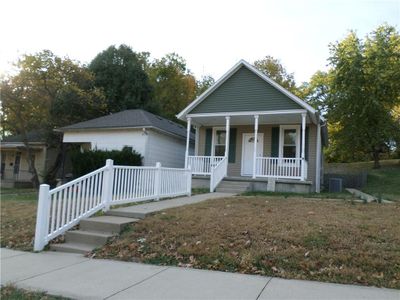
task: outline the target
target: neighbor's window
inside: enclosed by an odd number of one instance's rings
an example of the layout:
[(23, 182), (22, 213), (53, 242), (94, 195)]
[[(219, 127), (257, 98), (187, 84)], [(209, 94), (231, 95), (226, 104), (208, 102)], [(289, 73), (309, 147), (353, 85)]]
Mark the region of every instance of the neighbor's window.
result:
[(218, 129), (214, 131), (214, 156), (224, 156), (225, 154), (225, 144), (226, 132), (227, 131)]

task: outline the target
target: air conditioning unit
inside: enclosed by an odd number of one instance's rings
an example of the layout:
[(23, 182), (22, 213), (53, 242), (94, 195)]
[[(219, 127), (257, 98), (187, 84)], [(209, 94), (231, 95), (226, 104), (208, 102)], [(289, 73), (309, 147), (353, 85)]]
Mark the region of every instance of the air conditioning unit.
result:
[(342, 192), (342, 179), (340, 178), (330, 178), (329, 181), (329, 192), (332, 193), (337, 193)]

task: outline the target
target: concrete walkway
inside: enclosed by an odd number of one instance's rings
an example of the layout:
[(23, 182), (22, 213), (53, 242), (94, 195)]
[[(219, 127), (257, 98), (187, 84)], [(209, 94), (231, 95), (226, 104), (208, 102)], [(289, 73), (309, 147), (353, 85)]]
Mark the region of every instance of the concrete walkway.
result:
[(225, 197), (229, 197), (235, 195), (231, 193), (221, 193), (215, 192), (213, 193), (209, 193), (194, 195), (190, 197), (181, 197), (170, 199), (157, 201), (125, 207), (110, 210), (105, 214), (109, 215), (118, 216), (124, 217), (137, 218), (141, 219), (145, 217), (149, 214), (160, 211), (165, 209), (183, 206), (183, 205), (192, 204), (212, 199), (220, 198)]
[(13, 284), (18, 287), (27, 289), (45, 291), (53, 295), (60, 295), (76, 299), (372, 299), (400, 299), (400, 291), (396, 290), (357, 286), (282, 279), (258, 276), (183, 268), (156, 266), (137, 263), (84, 258), (83, 255), (52, 252), (33, 253), (10, 250), (2, 248), (1, 253), (1, 285)]

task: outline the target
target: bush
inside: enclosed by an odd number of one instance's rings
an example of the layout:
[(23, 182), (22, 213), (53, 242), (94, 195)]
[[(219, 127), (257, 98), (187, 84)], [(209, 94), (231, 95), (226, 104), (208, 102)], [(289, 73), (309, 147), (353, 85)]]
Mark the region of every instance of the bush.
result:
[(84, 175), (104, 166), (107, 159), (112, 159), (116, 165), (142, 166), (142, 156), (137, 152), (130, 147), (125, 147), (120, 151), (114, 150), (110, 151), (100, 150), (93, 150), (81, 152), (80, 150), (73, 151), (71, 154), (72, 172), (73, 170), (74, 177), (79, 177)]

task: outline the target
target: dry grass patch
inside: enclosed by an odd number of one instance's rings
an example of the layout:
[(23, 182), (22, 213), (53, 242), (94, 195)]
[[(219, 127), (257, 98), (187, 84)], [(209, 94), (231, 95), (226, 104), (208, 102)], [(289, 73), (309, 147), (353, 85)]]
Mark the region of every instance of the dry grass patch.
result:
[(67, 300), (70, 298), (64, 298), (66, 297), (48, 295), (47, 293), (43, 292), (39, 292), (33, 291), (17, 288), (16, 287), (11, 285), (6, 285), (8, 286), (1, 287), (1, 293), (0, 291), (1, 299), (4, 300), (20, 300), (24, 299), (35, 300)]
[(1, 230), (0, 235), (1, 247), (5, 247), (15, 249), (29, 251), (33, 250), (33, 241), (35, 229), (37, 202), (37, 193), (31, 190), (27, 191), (19, 191), (16, 193), (10, 192), (6, 190), (2, 190), (1, 199)]
[(208, 269), (255, 274), (343, 283), (354, 283), (395, 288), (400, 288), (400, 205), (354, 204), (342, 201), (309, 200), (302, 198), (237, 197), (210, 201), (179, 208), (171, 209), (147, 218), (132, 226), (117, 239), (96, 252), (96, 257), (145, 262), (166, 265), (177, 265)]

